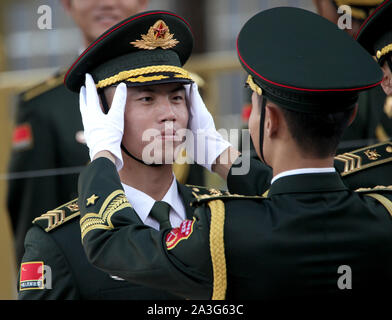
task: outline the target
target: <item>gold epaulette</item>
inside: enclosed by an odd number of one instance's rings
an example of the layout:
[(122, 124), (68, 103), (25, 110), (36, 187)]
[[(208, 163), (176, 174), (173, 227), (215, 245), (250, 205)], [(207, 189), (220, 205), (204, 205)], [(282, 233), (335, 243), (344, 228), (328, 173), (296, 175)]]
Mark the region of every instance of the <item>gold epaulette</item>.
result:
[(386, 186), (379, 185), (372, 188), (360, 188), (355, 190), (355, 192), (362, 193), (368, 193), (385, 192), (392, 192), (392, 185)]
[(197, 186), (185, 185), (192, 188), (192, 193), (195, 199), (191, 202), (191, 206), (201, 203), (216, 200), (222, 200), (243, 199), (247, 199), (258, 200), (266, 198), (262, 196), (248, 196), (236, 194), (232, 194), (227, 191), (224, 191), (213, 188), (208, 188)]
[(61, 70), (50, 77), (44, 81), (40, 83), (35, 85), (21, 93), (21, 98), (23, 101), (27, 101), (32, 99), (37, 96), (38, 96), (47, 91), (58, 86), (63, 83), (64, 76), (65, 74), (65, 70)]
[(35, 224), (39, 226), (47, 232), (49, 232), (54, 229), (68, 221), (80, 215), (79, 208), (77, 202), (77, 198), (53, 210), (48, 211), (44, 214), (38, 217), (33, 220), (33, 224)]
[(335, 156), (335, 160), (344, 165), (344, 167), (340, 172), (341, 176), (345, 176), (365, 169), (383, 164), (392, 161), (392, 141), (384, 142), (359, 149), (339, 155)]

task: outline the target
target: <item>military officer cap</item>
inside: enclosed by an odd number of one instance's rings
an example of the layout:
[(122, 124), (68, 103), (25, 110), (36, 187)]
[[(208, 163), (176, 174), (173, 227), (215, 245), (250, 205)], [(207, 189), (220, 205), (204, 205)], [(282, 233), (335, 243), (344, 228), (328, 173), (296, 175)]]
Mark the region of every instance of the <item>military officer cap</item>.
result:
[(237, 50), (239, 59), (243, 67), (249, 74), (247, 81), (251, 88), (282, 107), (299, 112), (310, 113), (329, 113), (341, 111), (351, 108), (355, 104), (359, 92), (378, 85), (382, 79), (382, 73), (378, 65), (366, 51), (351, 37), (325, 18), (306, 10), (290, 7), (277, 7), (259, 13), (252, 17), (242, 28), (237, 39)]
[(333, 2), (337, 8), (338, 7), (345, 5), (350, 6), (351, 10), (351, 14), (354, 19), (361, 20), (365, 20), (375, 9), (383, 0), (333, 0)]
[(382, 66), (388, 57), (389, 58), (392, 54), (392, 1), (390, 0), (386, 0), (378, 7), (375, 10), (364, 23), (361, 27), (356, 37), (357, 40), (371, 55), (376, 56), (378, 62)]
[(70, 68), (65, 76), (64, 82), (67, 88), (78, 93), (85, 80), (85, 74), (90, 72), (98, 89), (124, 82), (129, 86), (136, 86), (175, 82), (186, 83), (192, 82), (192, 78), (186, 70), (182, 68), (190, 55), (193, 47), (193, 36), (189, 25), (184, 19), (173, 13), (165, 11), (147, 11), (126, 19), (109, 29), (99, 37), (84, 51)]

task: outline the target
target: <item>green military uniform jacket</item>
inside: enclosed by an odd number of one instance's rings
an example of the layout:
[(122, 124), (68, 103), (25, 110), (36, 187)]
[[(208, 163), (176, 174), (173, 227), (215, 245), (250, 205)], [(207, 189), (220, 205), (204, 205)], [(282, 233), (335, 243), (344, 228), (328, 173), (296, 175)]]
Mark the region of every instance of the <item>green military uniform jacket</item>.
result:
[[(214, 190), (208, 195), (198, 196), (194, 203), (197, 207), (194, 220), (186, 222), (181, 230), (156, 231), (140, 223), (125, 198), (117, 172), (112, 162), (106, 159), (97, 159), (81, 174), (79, 182), (79, 205), (81, 212), (81, 226), (83, 246), (89, 260), (100, 269), (138, 284), (165, 289), (177, 295), (191, 299), (266, 299), (291, 298), (300, 296), (327, 297), (338, 295), (367, 294), (390, 288), (392, 283), (392, 187), (386, 187), (360, 192), (351, 191), (343, 183), (338, 173), (329, 173), (298, 175), (281, 178), (271, 185), (267, 197), (231, 195)], [(338, 287), (339, 267), (347, 265), (352, 269), (352, 290), (342, 290)], [(100, 199), (92, 205), (86, 201), (94, 194)], [(381, 281), (373, 280), (375, 274)]]
[[(13, 141), (13, 147), (9, 164), (9, 174), (29, 172), (33, 175), (9, 180), (8, 185), (7, 205), (16, 241), (16, 256), (18, 263), (23, 255), (23, 245), (25, 237), (33, 219), (59, 205), (77, 197), (77, 181), (79, 172), (89, 161), (88, 149), (83, 140), (83, 127), (79, 107), (79, 95), (68, 91), (63, 84), (64, 72), (59, 72), (48, 80), (22, 93), (19, 97)], [(51, 171), (59, 168), (61, 171)]]
[[(391, 185), (392, 181), (392, 141), (387, 141), (354, 150), (335, 156), (334, 163), (335, 169), (339, 172), (344, 183), (349, 189), (354, 190), (361, 188), (374, 188), (374, 187)], [(244, 156), (240, 156), (233, 165), (227, 179), (227, 185), (231, 193), (246, 195), (262, 195), (269, 189), (272, 176), (272, 172), (271, 168), (263, 164), (255, 152), (251, 152), (249, 160), (244, 159)], [(245, 175), (239, 175), (233, 174), (233, 169), (243, 167), (248, 160), (250, 169)]]
[[(89, 263), (81, 245), (80, 220), (80, 214), (76, 199), (48, 212), (34, 220), (34, 226), (28, 231), (25, 242), (25, 251), (18, 277), (18, 298), (22, 300), (38, 299), (43, 300), (62, 299), (95, 300), (99, 299), (110, 300), (169, 300), (181, 298), (160, 289), (152, 289), (145, 286), (127, 282), (123, 279), (99, 270)], [(38, 289), (33, 275), (28, 271), (38, 263), (50, 267), (50, 280), (45, 278), (46, 282), (50, 282), (50, 287), (41, 285)], [(194, 208), (188, 204), (195, 199), (192, 188), (178, 183), (178, 188), (186, 209), (186, 217), (192, 220)]]

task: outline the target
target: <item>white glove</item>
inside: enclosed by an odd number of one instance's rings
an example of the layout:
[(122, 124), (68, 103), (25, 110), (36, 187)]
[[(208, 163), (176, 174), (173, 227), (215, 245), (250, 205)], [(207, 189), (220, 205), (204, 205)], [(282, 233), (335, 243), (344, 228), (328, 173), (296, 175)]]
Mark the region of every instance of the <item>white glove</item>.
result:
[(126, 102), (127, 90), (126, 86), (123, 82), (117, 86), (109, 112), (105, 115), (101, 108), (99, 98), (93, 78), (90, 74), (86, 74), (86, 80), (85, 85), (81, 88), (79, 97), (80, 109), (84, 130), (84, 134), (89, 151), (90, 159), (93, 160), (95, 155), (99, 152), (105, 150), (111, 152), (116, 158), (115, 164), (118, 171), (123, 167), (123, 161), (121, 151), (121, 144), (124, 128), (124, 113)]
[(222, 152), (232, 145), (228, 141), (224, 140), (220, 133), (216, 130), (213, 118), (209, 111), (207, 109), (201, 97), (196, 82), (189, 85), (185, 85), (186, 95), (187, 101), (190, 108), (189, 125), (189, 129), (192, 131), (193, 137), (187, 136), (187, 145), (186, 149), (187, 155), (191, 158), (198, 164), (206, 168), (211, 172), (211, 166)]

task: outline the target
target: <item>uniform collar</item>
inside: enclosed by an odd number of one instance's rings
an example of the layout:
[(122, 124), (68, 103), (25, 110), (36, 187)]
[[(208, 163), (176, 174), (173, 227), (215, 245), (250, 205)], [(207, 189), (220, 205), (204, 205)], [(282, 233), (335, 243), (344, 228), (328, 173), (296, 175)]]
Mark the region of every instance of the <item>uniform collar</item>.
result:
[[(155, 202), (155, 200), (144, 192), (122, 183), (126, 196), (128, 200), (144, 224)], [(178, 216), (179, 215), (183, 219), (187, 219), (184, 215), (184, 204), (181, 198), (175, 177), (173, 176), (173, 180), (170, 187), (165, 195), (162, 200), (168, 203)]]
[(316, 192), (314, 193), (337, 191), (348, 190), (342, 181), (338, 173), (336, 172), (331, 173), (327, 172), (325, 173), (316, 173), (298, 174), (288, 175), (281, 177), (274, 182), (271, 186), (268, 195), (268, 197), (279, 194), (298, 193), (309, 193)]
[(333, 167), (327, 167), (325, 168), (303, 168), (285, 171), (280, 173), (272, 178), (271, 183), (271, 184), (275, 182), (276, 180), (285, 176), (287, 176), (299, 174), (320, 173), (329, 173), (336, 172), (336, 169)]

